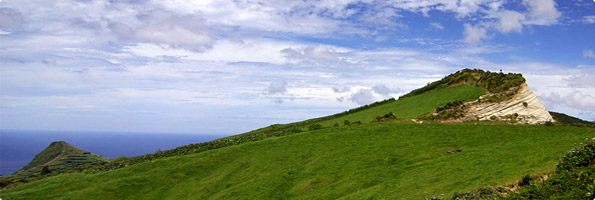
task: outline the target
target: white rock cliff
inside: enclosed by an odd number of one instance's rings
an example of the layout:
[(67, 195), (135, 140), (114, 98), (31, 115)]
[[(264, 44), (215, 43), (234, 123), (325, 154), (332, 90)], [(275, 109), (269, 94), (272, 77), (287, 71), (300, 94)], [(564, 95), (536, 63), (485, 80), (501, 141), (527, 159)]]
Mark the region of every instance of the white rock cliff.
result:
[(502, 120), (509, 116), (516, 116), (515, 120), (519, 123), (536, 124), (540, 124), (554, 120), (544, 105), (528, 86), (527, 84), (523, 83), (520, 87), (518, 93), (513, 98), (503, 101), (495, 103), (485, 103), (473, 102), (470, 106), (465, 115), (468, 121), (469, 119), (490, 120), (497, 119)]

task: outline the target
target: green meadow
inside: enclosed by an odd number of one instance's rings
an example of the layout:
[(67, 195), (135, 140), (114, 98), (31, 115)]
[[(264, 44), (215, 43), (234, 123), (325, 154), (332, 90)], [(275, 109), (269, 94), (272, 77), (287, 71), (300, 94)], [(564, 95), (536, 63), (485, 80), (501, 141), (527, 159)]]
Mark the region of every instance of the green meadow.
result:
[[(248, 199), (422, 199), (426, 197), (450, 197), (456, 192), (464, 192), (487, 186), (497, 186), (516, 182), (524, 175), (534, 175), (552, 171), (561, 155), (588, 137), (595, 137), (595, 129), (557, 126), (466, 124), (413, 124), (378, 122), (365, 125), (343, 126), (301, 133), (207, 151), (195, 154), (165, 158), (141, 163), (108, 172), (63, 174), (14, 188), (0, 191), (0, 197), (4, 199)], [(459, 153), (446, 154), (454, 150), (463, 150)]]

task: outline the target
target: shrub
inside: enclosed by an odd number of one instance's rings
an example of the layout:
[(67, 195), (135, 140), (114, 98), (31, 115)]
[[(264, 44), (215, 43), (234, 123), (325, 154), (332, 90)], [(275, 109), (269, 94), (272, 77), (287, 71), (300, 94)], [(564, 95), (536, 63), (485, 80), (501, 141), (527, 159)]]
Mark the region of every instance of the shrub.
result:
[(476, 200), (487, 199), (491, 199), (501, 196), (498, 192), (491, 188), (487, 187), (470, 192), (464, 193), (455, 193), (452, 199), (455, 200)]
[(51, 173), (51, 169), (50, 171), (49, 166), (48, 167), (47, 165), (43, 167), (40, 172), (40, 175), (45, 175)]
[(316, 130), (323, 129), (323, 126), (319, 124), (313, 124), (309, 126), (308, 125), (308, 130), (311, 131)]
[(577, 147), (565, 154), (563, 158), (559, 162), (556, 167), (556, 172), (570, 171), (576, 168), (585, 167), (589, 165), (589, 163), (595, 159), (595, 138), (587, 139), (584, 145)]
[(113, 160), (111, 161), (113, 162), (124, 162), (128, 160), (129, 158), (125, 156), (121, 156)]
[(469, 84), (484, 87), (491, 93), (498, 94), (494, 99), (489, 98), (489, 101), (495, 102), (500, 101), (507, 97), (514, 95), (517, 91), (519, 86), (526, 81), (521, 74), (516, 74), (510, 73), (506, 74), (502, 73), (498, 73), (476, 69), (465, 69), (452, 74), (451, 74), (441, 80), (430, 83), (424, 87), (420, 88), (400, 97), (400, 98), (404, 98), (424, 93), (431, 90), (443, 88), (460, 84)]
[(524, 102), (522, 103), (525, 108), (529, 107), (528, 106), (528, 103), (526, 102)]
[(303, 131), (302, 130), (298, 128), (294, 127), (294, 128), (289, 129), (284, 132), (286, 132), (292, 134), (298, 133)]
[(589, 167), (585, 168), (582, 168), (568, 172), (568, 171), (554, 173), (550, 178), (537, 184), (533, 184), (522, 187), (515, 192), (503, 198), (504, 199), (563, 199), (592, 200), (595, 196), (592, 191), (595, 191), (595, 167)]
[(496, 188), (496, 191), (500, 193), (507, 193), (511, 191), (510, 189), (500, 186)]
[(534, 179), (534, 178), (529, 175), (526, 175), (522, 177), (522, 179), (518, 182), (518, 186), (523, 186), (530, 185)]
[(382, 121), (393, 120), (397, 118), (394, 114), (395, 113), (390, 112), (390, 113), (384, 115), (376, 116), (373, 121)]

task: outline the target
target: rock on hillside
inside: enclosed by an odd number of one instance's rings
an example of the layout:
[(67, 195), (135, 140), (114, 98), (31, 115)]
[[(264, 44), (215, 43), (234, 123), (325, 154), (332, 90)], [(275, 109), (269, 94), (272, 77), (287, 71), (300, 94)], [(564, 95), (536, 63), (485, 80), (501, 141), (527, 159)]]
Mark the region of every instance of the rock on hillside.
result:
[(554, 120), (545, 106), (533, 92), (525, 82), (520, 87), (517, 94), (511, 98), (503, 101), (494, 103), (492, 102), (485, 102), (479, 103), (479, 101), (473, 102), (471, 104), (468, 108), (465, 115), (467, 120), (473, 120), (477, 119), (482, 120), (514, 120), (519, 123), (540, 124)]

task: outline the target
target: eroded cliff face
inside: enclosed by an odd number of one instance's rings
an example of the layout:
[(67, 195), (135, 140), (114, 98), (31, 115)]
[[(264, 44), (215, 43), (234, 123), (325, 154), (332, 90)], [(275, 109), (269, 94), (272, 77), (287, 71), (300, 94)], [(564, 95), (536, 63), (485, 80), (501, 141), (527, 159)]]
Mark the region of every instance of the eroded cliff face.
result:
[(510, 99), (495, 103), (481, 102), (478, 101), (469, 103), (466, 112), (464, 121), (473, 120), (513, 120), (518, 123), (539, 124), (554, 120), (547, 110), (545, 106), (533, 92), (525, 82), (520, 87), (518, 93)]

